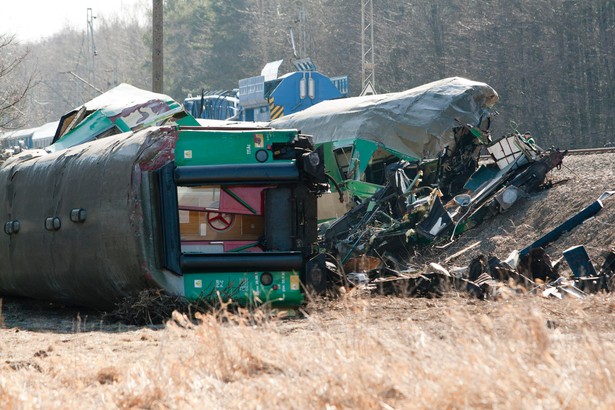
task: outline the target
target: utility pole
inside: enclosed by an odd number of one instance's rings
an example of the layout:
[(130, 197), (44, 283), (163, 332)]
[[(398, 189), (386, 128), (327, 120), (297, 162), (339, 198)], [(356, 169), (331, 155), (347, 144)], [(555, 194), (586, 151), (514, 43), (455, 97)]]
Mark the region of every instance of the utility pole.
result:
[(96, 80), (96, 69), (95, 58), (98, 53), (95, 45), (94, 36), (94, 19), (97, 17), (93, 15), (93, 8), (87, 8), (87, 32), (88, 54), (87, 58), (88, 66), (88, 80), (90, 84), (95, 84)]
[(163, 0), (153, 0), (152, 27), (152, 37), (153, 41), (152, 48), (152, 91), (159, 93), (163, 93), (164, 86), (163, 85)]
[(376, 81), (375, 74), (374, 45), (373, 0), (361, 0), (361, 20), (362, 24), (361, 37), (362, 63), (362, 95), (375, 94)]

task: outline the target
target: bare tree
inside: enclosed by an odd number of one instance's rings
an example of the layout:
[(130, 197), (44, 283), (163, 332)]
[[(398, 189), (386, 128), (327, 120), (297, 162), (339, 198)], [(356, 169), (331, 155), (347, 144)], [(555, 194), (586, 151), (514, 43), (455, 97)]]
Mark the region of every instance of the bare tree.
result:
[(0, 129), (5, 128), (17, 128), (21, 125), (18, 121), (25, 116), (21, 108), (27, 94), (37, 83), (34, 72), (28, 73), (24, 63), (28, 54), (28, 50), (21, 47), (16, 43), (14, 35), (4, 34), (0, 34)]

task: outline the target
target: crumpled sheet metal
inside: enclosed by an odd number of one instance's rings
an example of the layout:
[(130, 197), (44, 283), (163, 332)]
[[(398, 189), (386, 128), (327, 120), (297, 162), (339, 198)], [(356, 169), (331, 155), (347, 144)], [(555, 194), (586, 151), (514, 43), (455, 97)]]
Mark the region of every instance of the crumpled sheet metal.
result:
[(454, 138), (452, 129), (459, 126), (458, 120), (463, 124), (478, 126), (481, 120), (499, 99), (497, 92), (487, 84), (457, 77), (437, 81), (402, 92), (324, 101), (303, 111), (277, 119), (270, 124), (273, 128), (284, 129), (299, 129), (302, 133), (313, 135), (315, 144), (351, 139), (362, 139), (378, 142), (390, 149), (415, 158), (432, 158), (447, 145), (454, 149)]
[(169, 111), (169, 118), (174, 112), (179, 112), (184, 108), (167, 95), (140, 89), (129, 84), (122, 83), (84, 104), (88, 111), (103, 110), (109, 118), (121, 118), (132, 128), (142, 123), (147, 123), (157, 116)]
[[(19, 220), (19, 232), (11, 234), (0, 233), (0, 293), (18, 295), (66, 303), (108, 308), (123, 297), (148, 287), (162, 287), (174, 293), (182, 293), (183, 282), (181, 278), (159, 269), (156, 264), (156, 241), (157, 219), (154, 170), (173, 160), (177, 131), (172, 127), (149, 128), (135, 134), (127, 133), (91, 142), (48, 155), (43, 151), (28, 152), (5, 161), (0, 170), (0, 203), (3, 204), (0, 222)], [(73, 222), (70, 217), (71, 209), (85, 208), (87, 215), (85, 222)], [(61, 226), (58, 230), (47, 230), (45, 224), (46, 218), (60, 218)]]

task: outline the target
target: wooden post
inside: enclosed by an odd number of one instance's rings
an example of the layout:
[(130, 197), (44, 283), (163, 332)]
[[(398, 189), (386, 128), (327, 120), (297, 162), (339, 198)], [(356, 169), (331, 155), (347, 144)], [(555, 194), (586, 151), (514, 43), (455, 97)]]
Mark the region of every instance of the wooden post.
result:
[(152, 91), (159, 93), (163, 93), (163, 32), (163, 0), (153, 0), (152, 31)]

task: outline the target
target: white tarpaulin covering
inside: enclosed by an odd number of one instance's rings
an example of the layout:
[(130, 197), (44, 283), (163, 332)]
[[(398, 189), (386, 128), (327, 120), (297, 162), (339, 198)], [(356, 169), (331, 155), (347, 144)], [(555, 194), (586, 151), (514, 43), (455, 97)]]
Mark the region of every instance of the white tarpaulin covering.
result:
[(453, 77), (434, 82), (402, 92), (324, 101), (303, 111), (283, 117), (271, 122), (272, 127), (282, 129), (299, 129), (302, 133), (313, 135), (315, 144), (356, 138), (378, 142), (391, 149), (418, 159), (433, 157), (447, 145), (454, 149), (453, 128), (459, 126), (458, 120), (463, 124), (478, 126), (489, 110), (499, 99), (497, 92), (487, 84), (458, 77)]

